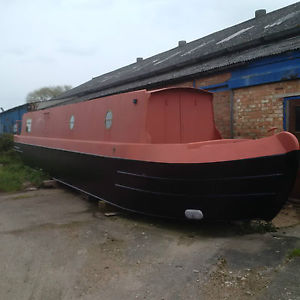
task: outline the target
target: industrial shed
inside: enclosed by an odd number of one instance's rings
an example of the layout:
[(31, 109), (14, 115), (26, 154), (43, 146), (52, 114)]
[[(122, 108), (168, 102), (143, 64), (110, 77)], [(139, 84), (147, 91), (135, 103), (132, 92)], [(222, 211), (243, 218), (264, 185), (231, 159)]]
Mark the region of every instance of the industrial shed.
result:
[(29, 104), (25, 104), (21, 105), (5, 111), (0, 112), (0, 135), (6, 133), (20, 133), (21, 129), (21, 122), (23, 114), (27, 112), (29, 108)]
[(62, 100), (52, 100), (51, 98), (51, 100), (39, 102), (28, 103), (14, 107), (5, 111), (1, 108), (0, 117), (0, 135), (6, 133), (13, 134), (20, 134), (21, 130), (22, 123), (21, 121), (23, 116), (26, 112), (35, 110), (44, 109), (50, 106), (56, 105), (62, 102), (60, 101)]
[(258, 138), (268, 135), (271, 128), (275, 127), (279, 130), (288, 130), (296, 134), (300, 138), (300, 83), (300, 2), (269, 13), (264, 10), (256, 10), (254, 18), (191, 42), (180, 41), (177, 47), (146, 59), (138, 58), (135, 63), (94, 78), (89, 81), (62, 94), (57, 99), (66, 104), (92, 99), (118, 93), (140, 89), (154, 89), (172, 86), (188, 86), (205, 89), (214, 92), (215, 119), (219, 130), (224, 138)]

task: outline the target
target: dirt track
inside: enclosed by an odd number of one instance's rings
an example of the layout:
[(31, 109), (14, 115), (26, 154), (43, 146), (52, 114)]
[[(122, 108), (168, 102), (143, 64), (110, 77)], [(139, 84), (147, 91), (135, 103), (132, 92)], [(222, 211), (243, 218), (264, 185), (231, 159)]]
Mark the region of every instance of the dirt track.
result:
[[(286, 258), (292, 249), (300, 248), (300, 233), (299, 212), (291, 207), (281, 213), (276, 221), (282, 228), (275, 232), (257, 233), (265, 229), (261, 226), (254, 227), (245, 227), (239, 224), (206, 224), (166, 221), (126, 214), (107, 218), (98, 208), (97, 202), (86, 201), (78, 194), (62, 189), (55, 189), (13, 194), (0, 194), (0, 299), (170, 299), (300, 299), (300, 279), (298, 275), (300, 267), (300, 257)], [(293, 215), (293, 223), (285, 227), (284, 215), (290, 221)]]

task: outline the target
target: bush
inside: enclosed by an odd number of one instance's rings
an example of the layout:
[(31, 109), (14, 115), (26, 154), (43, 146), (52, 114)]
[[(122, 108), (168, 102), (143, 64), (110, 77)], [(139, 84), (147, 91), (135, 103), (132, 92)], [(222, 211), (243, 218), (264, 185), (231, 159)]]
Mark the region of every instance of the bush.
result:
[(0, 136), (0, 153), (7, 152), (12, 150), (14, 145), (13, 135), (5, 133)]

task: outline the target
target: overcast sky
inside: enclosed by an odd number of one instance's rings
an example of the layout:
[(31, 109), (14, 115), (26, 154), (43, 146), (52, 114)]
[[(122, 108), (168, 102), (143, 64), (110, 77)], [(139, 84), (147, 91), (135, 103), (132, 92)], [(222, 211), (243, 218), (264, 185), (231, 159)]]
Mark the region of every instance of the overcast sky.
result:
[(263, 8), (269, 12), (297, 2), (285, 0), (229, 0), (225, 1), (209, 0), (195, 0), (186, 1), (180, 0), (47, 0), (0, 0), (0, 107), (7, 109), (25, 103), (26, 94), (43, 86), (63, 85), (68, 84), (74, 87), (97, 76), (134, 62), (138, 56), (146, 58), (175, 47), (180, 39), (189, 42), (225, 28), (253, 18), (255, 10)]

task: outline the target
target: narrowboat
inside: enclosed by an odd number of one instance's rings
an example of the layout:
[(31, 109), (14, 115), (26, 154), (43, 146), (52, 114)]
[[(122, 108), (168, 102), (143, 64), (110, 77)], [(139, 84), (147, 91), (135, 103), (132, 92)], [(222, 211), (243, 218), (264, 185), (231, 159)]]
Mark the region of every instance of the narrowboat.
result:
[(222, 139), (214, 121), (212, 94), (201, 90), (190, 88), (167, 88), (153, 91), (140, 90), (26, 113), (23, 117), (21, 134), (15, 136), (15, 147), (27, 164), (40, 167), (50, 173), (56, 180), (123, 209), (148, 215), (169, 218), (181, 218), (211, 220), (241, 220), (258, 219), (271, 220), (279, 211), (285, 202), (294, 183), (298, 165), (299, 144), (295, 136), (287, 132), (283, 132), (260, 139)]

